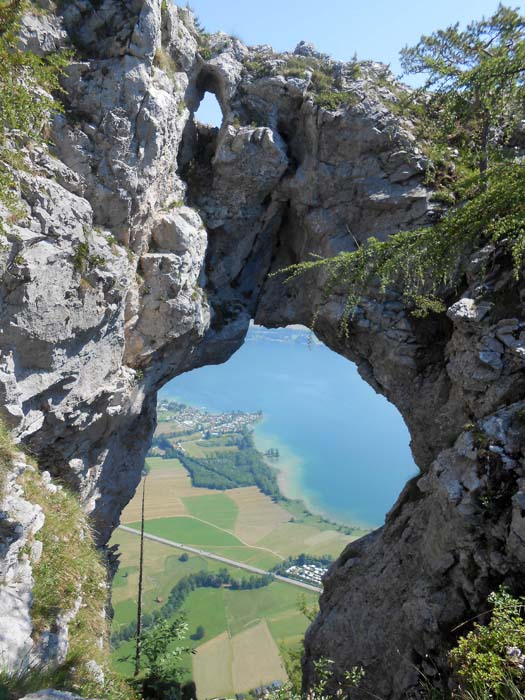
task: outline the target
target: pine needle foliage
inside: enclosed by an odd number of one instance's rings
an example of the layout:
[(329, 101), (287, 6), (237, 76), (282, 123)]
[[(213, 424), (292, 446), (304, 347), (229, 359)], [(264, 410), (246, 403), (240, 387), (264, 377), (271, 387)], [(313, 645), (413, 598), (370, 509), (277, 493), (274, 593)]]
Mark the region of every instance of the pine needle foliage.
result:
[(416, 317), (445, 310), (444, 295), (455, 292), (463, 282), (469, 256), (487, 243), (511, 256), (515, 278), (521, 277), (525, 258), (525, 163), (510, 146), (517, 126), (523, 118), (525, 101), (525, 18), (517, 10), (501, 5), (491, 17), (470, 23), (463, 31), (457, 24), (422, 38), (415, 47), (405, 48), (400, 55), (405, 72), (426, 74), (427, 80), (419, 95), (412, 95), (408, 112), (426, 145), (427, 153), (434, 161), (429, 170), (428, 182), (439, 186), (434, 198), (448, 205), (456, 205), (435, 226), (400, 232), (382, 242), (372, 237), (355, 251), (343, 253), (331, 259), (318, 259), (291, 266), (282, 271), (290, 281), (307, 272), (316, 271), (327, 276), (320, 304), (326, 303), (334, 294), (346, 296), (341, 324), (343, 333), (348, 334), (349, 321), (363, 297), (376, 286), (381, 294), (392, 288), (399, 292)]
[(418, 119), (430, 141), (454, 146), (460, 150), (463, 163), (483, 174), (492, 162), (500, 160), (503, 155), (502, 146), (508, 140), (516, 126), (523, 117), (523, 107), (525, 99), (525, 17), (516, 10), (500, 4), (497, 10), (491, 17), (469, 23), (464, 30), (457, 24), (423, 37), (416, 46), (402, 49), (401, 62), (404, 72), (411, 74), (424, 74), (426, 81), (420, 92), (425, 94), (425, 99), (419, 103)]
[(346, 296), (342, 317), (342, 331), (347, 334), (349, 322), (361, 300), (375, 285), (382, 294), (392, 287), (399, 291), (415, 316), (423, 316), (431, 312), (442, 312), (445, 308), (442, 296), (445, 289), (453, 290), (461, 284), (469, 257), (475, 250), (490, 242), (507, 251), (512, 257), (514, 273), (517, 279), (522, 275), (525, 259), (525, 165), (515, 164), (495, 168), (488, 173), (487, 186), (482, 188), (466, 204), (449, 212), (434, 226), (396, 233), (383, 242), (373, 237), (355, 251), (342, 253), (332, 258), (309, 261), (288, 267), (277, 273), (287, 275), (287, 283), (309, 272), (324, 272), (327, 280), (324, 286), (321, 305), (337, 294)]

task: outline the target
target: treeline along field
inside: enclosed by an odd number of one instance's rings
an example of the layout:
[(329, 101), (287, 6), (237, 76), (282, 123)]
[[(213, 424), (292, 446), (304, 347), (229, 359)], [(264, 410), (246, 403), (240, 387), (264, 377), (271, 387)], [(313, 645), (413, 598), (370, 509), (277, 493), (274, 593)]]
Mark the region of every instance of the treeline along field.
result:
[[(227, 569), (224, 568), (215, 573), (204, 570), (184, 577), (173, 587), (165, 604), (160, 608), (144, 614), (142, 620), (143, 630), (146, 630), (160, 620), (169, 619), (182, 608), (188, 595), (198, 588), (220, 588), (224, 586), (229, 586), (231, 590), (251, 590), (267, 586), (274, 581), (273, 575), (244, 577), (240, 580), (233, 577)], [(136, 623), (134, 621), (114, 631), (111, 637), (112, 644), (116, 646), (123, 642), (134, 638), (136, 633)]]
[[(288, 500), (279, 493), (276, 470), (255, 447), (250, 427), (241, 423), (255, 420), (258, 415), (231, 411), (223, 414), (209, 414), (204, 410), (165, 403), (147, 462), (145, 524), (146, 532), (206, 550), (268, 571), (282, 560), (291, 563), (304, 552), (316, 558), (329, 552), (334, 557), (355, 534), (309, 513), (302, 502)], [(221, 571), (223, 566), (198, 556), (174, 557), (170, 548), (149, 540), (146, 545), (145, 588), (143, 614), (144, 630), (153, 629), (157, 622), (186, 616), (191, 633), (190, 646), (195, 650), (188, 673), (204, 696), (231, 696), (263, 682), (287, 679), (281, 658), (282, 648), (297, 649), (308, 622), (302, 611), (297, 590), (268, 576), (254, 576), (229, 566)], [(114, 583), (113, 662), (116, 670), (125, 675), (131, 673), (136, 625), (137, 537), (118, 530), (112, 541), (121, 543), (122, 573)], [(140, 495), (123, 512), (122, 522), (135, 529), (140, 529)], [(245, 657), (247, 643), (257, 659), (259, 672), (255, 676)], [(316, 604), (317, 594), (306, 591), (309, 604)]]
[(246, 430), (234, 438), (230, 436), (229, 445), (237, 447), (234, 452), (218, 451), (206, 457), (200, 457), (190, 456), (185, 450), (174, 447), (169, 439), (170, 435), (164, 435), (154, 438), (153, 446), (163, 451), (163, 459), (177, 458), (188, 471), (192, 481), (192, 485), (196, 487), (224, 490), (239, 487), (256, 486), (265, 494), (276, 500), (282, 499), (277, 480), (277, 470), (268, 465), (262, 455), (255, 447), (251, 433)]

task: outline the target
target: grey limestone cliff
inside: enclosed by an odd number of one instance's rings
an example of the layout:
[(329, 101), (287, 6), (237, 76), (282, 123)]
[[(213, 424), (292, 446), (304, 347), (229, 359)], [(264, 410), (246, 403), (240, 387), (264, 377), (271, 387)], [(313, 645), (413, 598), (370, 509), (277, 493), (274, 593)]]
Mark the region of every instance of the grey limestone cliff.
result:
[[(0, 254), (0, 368), (1, 416), (16, 438), (36, 454), (41, 466), (76, 490), (104, 546), (136, 487), (155, 424), (156, 391), (168, 380), (195, 367), (224, 361), (241, 346), (250, 321), (273, 327), (296, 323), (309, 324), (320, 303), (317, 333), (327, 345), (357, 364), (362, 377), (398, 407), (410, 430), (414, 455), (422, 473), (408, 484), (380, 530), (347, 548), (327, 575), (320, 614), (307, 634), (304, 682), (313, 682), (313, 659), (329, 655), (338, 673), (357, 664), (365, 666), (365, 687), (382, 698), (401, 698), (418, 686), (418, 668), (430, 674), (443, 666), (453, 627), (479, 609), (487, 593), (503, 580), (523, 590), (525, 519), (524, 431), (525, 335), (522, 286), (514, 278), (504, 257), (486, 275), (473, 259), (468, 284), (450, 300), (448, 313), (421, 320), (410, 315), (397, 292), (370, 288), (344, 338), (339, 331), (344, 295), (322, 303), (322, 273), (289, 285), (268, 274), (292, 263), (353, 249), (372, 235), (380, 238), (433, 221), (436, 211), (423, 181), (427, 164), (408, 123), (390, 109), (405, 89), (378, 63), (335, 63), (302, 43), (293, 54), (276, 54), (268, 46), (250, 47), (221, 33), (202, 38), (190, 12), (160, 0), (72, 0), (56, 13), (51, 2), (40, 0), (45, 11), (26, 16), (21, 39), (30, 50), (48, 52), (59, 46), (73, 46), (75, 54), (64, 78), (64, 112), (53, 117), (51, 146), (37, 146), (24, 153), (27, 169), (20, 173), (23, 218), (8, 223)], [(16, 626), (22, 650), (31, 645), (30, 578), (23, 571), (19, 583)], [(193, 116), (206, 90), (217, 95), (224, 117), (220, 130), (196, 123)], [(316, 100), (315, 69), (320, 65), (341, 105)], [(8, 551), (2, 570), (7, 578), (19, 566)], [(2, 579), (0, 599), (3, 605), (8, 578)]]

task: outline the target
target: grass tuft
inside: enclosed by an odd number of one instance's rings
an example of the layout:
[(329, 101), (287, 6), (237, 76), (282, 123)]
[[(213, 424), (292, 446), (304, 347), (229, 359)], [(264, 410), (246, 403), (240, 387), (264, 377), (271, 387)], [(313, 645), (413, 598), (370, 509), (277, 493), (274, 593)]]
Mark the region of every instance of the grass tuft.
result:
[[(31, 690), (48, 687), (52, 679), (52, 687), (77, 693), (86, 697), (103, 697), (108, 700), (129, 700), (135, 697), (134, 691), (106, 667), (109, 654), (107, 647), (107, 621), (105, 611), (108, 595), (106, 570), (100, 553), (95, 546), (92, 531), (76, 495), (63, 488), (54, 493), (48, 489), (39, 473), (27, 471), (21, 478), (25, 497), (42, 508), (45, 516), (45, 524), (35, 536), (43, 545), (41, 560), (32, 567), (34, 580), (32, 616), (35, 641), (45, 630), (54, 629), (58, 615), (74, 610), (80, 601), (78, 612), (69, 624), (70, 645), (65, 663), (57, 669), (50, 670), (35, 668), (13, 677), (8, 682), (0, 677), (0, 693), (3, 684), (9, 691), (7, 698), (16, 698), (17, 689)], [(87, 661), (96, 661), (104, 672), (104, 683), (97, 682), (89, 668)]]
[[(77, 498), (64, 488), (55, 493), (48, 491), (39, 475), (28, 472), (23, 477), (23, 484), (25, 495), (28, 500), (41, 506), (45, 516), (45, 524), (35, 537), (43, 543), (43, 555), (40, 561), (34, 568), (34, 587), (33, 620), (35, 631), (39, 633), (51, 626), (59, 613), (72, 610), (79, 595), (86, 599), (86, 603), (92, 608), (92, 612), (98, 611), (98, 618), (104, 607), (106, 594), (105, 587), (99, 587), (99, 582), (105, 582), (105, 572), (99, 555), (94, 545), (90, 530)], [(98, 629), (91, 629), (96, 634), (103, 634), (103, 624), (98, 623)]]
[(0, 419), (0, 500), (4, 494), (6, 478), (12, 462), (15, 452), (15, 447), (9, 432), (3, 422)]
[(167, 50), (162, 47), (157, 49), (154, 58), (154, 65), (158, 68), (166, 73), (171, 80), (179, 70), (178, 64), (168, 52)]

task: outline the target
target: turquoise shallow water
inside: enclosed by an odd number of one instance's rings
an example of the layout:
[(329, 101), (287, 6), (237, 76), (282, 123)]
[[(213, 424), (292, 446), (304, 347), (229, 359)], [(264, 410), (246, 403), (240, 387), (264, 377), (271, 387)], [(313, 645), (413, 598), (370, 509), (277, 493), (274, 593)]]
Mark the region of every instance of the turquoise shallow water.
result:
[(251, 329), (243, 347), (225, 364), (201, 368), (176, 378), (162, 389), (161, 396), (173, 398), (217, 412), (226, 410), (263, 411), (264, 421), (256, 428), (256, 442), (261, 450), (271, 446), (280, 447), (281, 458), (277, 465), (283, 469), (282, 487), (288, 497), (302, 497), (313, 510), (340, 521), (375, 526), (381, 525), (405, 483), (417, 471), (409, 449), (409, 435), (403, 420), (395, 408), (375, 392), (360, 378), (354, 365), (322, 345), (307, 343), (308, 333), (288, 329), (279, 331)]

